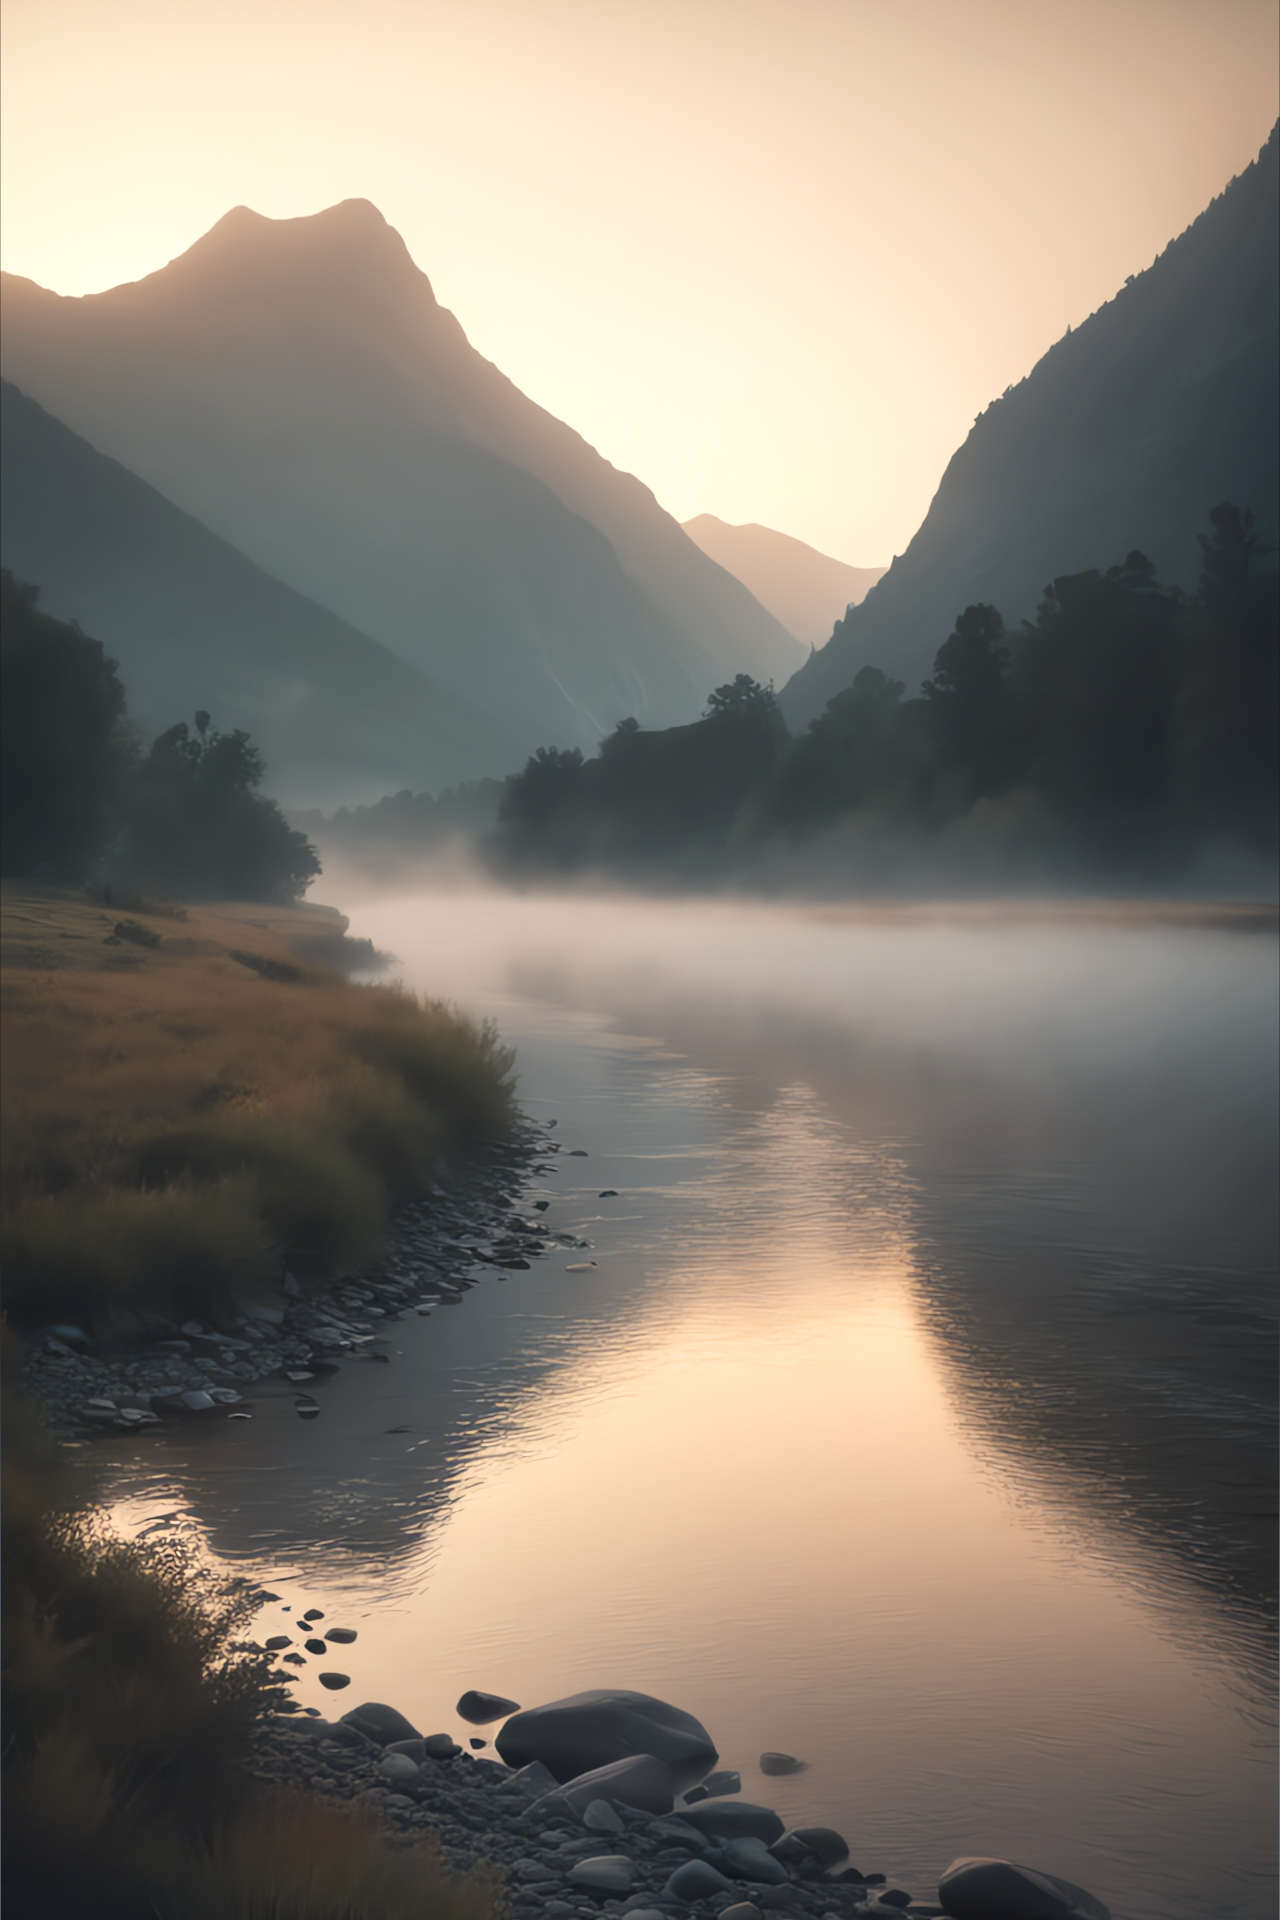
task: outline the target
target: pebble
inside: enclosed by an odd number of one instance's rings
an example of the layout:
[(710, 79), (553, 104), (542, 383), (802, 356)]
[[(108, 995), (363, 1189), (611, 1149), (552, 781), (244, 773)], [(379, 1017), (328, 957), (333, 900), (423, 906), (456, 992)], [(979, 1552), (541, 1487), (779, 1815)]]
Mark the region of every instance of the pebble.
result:
[(322, 1672), (318, 1676), (321, 1685), (330, 1690), (341, 1690), (350, 1684), (350, 1676), (337, 1672)]
[(357, 1638), (356, 1630), (338, 1627), (334, 1627), (326, 1631), (324, 1638), (327, 1642), (344, 1645), (354, 1643)]

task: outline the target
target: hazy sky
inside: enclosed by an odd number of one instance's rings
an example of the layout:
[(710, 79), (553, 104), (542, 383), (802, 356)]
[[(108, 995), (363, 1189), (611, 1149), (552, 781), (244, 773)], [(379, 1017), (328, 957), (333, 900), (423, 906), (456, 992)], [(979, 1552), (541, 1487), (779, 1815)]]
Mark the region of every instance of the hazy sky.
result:
[(950, 455), (980, 409), (1157, 252), (1257, 152), (1278, 112), (1275, 0), (362, 0), (4, 0), (3, 264), (64, 293), (98, 290), (161, 266), (238, 202), (283, 217), (362, 195), (379, 205), (480, 350), (617, 464), (637, 472), (680, 519), (700, 511), (775, 525), (856, 564), (886, 563), (914, 533)]

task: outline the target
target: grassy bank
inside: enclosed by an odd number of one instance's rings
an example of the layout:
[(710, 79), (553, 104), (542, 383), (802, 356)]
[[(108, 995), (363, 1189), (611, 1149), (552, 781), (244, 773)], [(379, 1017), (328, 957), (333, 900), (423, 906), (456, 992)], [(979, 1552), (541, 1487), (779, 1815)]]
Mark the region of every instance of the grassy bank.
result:
[(208, 1313), (292, 1270), (304, 1279), (340, 1272), (375, 1253), (395, 1203), (423, 1185), (442, 1157), (502, 1135), (512, 1119), (512, 1060), (491, 1029), (390, 986), (353, 984), (315, 959), (339, 956), (344, 921), (315, 907), (110, 905), (63, 892), (5, 889), (0, 927), (0, 1042), (3, 1048), (3, 1237), (8, 1313), (19, 1322), (78, 1315), (141, 1330), (149, 1312)]
[(4, 1815), (3, 1891), (7, 1911), (77, 1920), (462, 1920), (492, 1920), (499, 1907), (499, 1883), (492, 1873), (451, 1874), (432, 1835), (408, 1845), (390, 1843), (373, 1813), (257, 1783), (246, 1767), (258, 1715), (275, 1708), (281, 1689), (269, 1679), (269, 1659), (242, 1644), (253, 1602), (216, 1579), (175, 1543), (122, 1542), (70, 1504), (71, 1483), (33, 1416), (6, 1382), (3, 1511)]

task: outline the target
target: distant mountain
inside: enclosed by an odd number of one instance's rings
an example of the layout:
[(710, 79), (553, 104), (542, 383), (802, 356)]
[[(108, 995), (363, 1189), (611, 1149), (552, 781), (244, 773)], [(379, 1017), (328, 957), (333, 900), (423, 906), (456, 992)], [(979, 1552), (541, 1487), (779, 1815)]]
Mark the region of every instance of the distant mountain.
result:
[(0, 383), (3, 431), (0, 435), (0, 560), (19, 577), (36, 583), (49, 613), (77, 620), (118, 659), (134, 721), (145, 735), (207, 708), (222, 728), (246, 727), (265, 754), (271, 791), (299, 804), (366, 799), (391, 787), (449, 780), (481, 763), (497, 774), (516, 764), (517, 747), (486, 719), (377, 642), (265, 572), (114, 460), (106, 458), (8, 382)]
[(790, 670), (792, 640), (737, 580), (707, 559), (639, 481), (614, 469), (570, 429), (536, 406), (472, 348), (396, 235), (370, 203), (352, 200), (309, 218), (274, 221), (239, 207), (177, 260), (141, 281), (75, 300), (6, 275), (2, 364), (6, 374), (65, 421), (270, 570), (482, 706), (527, 749), (542, 742), (591, 745), (626, 713), (653, 725), (690, 717), (711, 687), (740, 669), (765, 677)]
[(830, 557), (799, 540), (755, 523), (735, 526), (707, 513), (683, 523), (685, 532), (710, 558), (735, 575), (804, 647), (824, 645), (849, 606), (858, 604), (886, 571), (884, 567), (858, 568)]
[(1280, 336), (1277, 287), (1278, 136), (1275, 130), (1261, 154), (1149, 268), (1046, 354), (1027, 378), (984, 411), (950, 463), (919, 532), (881, 580), (782, 692), (782, 706), (792, 726), (806, 723), (869, 662), (905, 680), (913, 692), (966, 604), (995, 603), (1010, 625), (1031, 614), (1052, 577), (1119, 562), (1133, 548), (1142, 549), (1169, 581), (1192, 585), (1199, 571), (1197, 539), (1210, 507), (1224, 499), (1252, 507), (1270, 540), (1277, 533)]

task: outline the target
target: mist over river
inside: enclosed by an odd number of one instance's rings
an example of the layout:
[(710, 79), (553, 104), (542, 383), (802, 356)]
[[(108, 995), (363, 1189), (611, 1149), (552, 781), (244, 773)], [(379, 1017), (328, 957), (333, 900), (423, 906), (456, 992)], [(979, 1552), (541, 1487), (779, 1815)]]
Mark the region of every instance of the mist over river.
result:
[[(392, 1701), (426, 1731), (455, 1730), (453, 1703), (465, 1687), (494, 1688), (527, 1704), (592, 1685), (635, 1687), (670, 1699), (702, 1718), (749, 1797), (847, 1834), (853, 1861), (925, 1897), (955, 1854), (1000, 1853), (1078, 1880), (1126, 1920), (1267, 1920), (1274, 1913), (1277, 948), (1274, 918), (1092, 909), (843, 910), (453, 890), (350, 905), (354, 931), (395, 954), (405, 982), (496, 1019), (519, 1055), (521, 1100), (565, 1148), (532, 1183), (548, 1227), (589, 1238), (589, 1251), (553, 1248), (526, 1273), (489, 1274), (456, 1305), (394, 1324), (389, 1367), (352, 1364), (315, 1386), (320, 1418), (299, 1422), (284, 1381), (256, 1392), (253, 1421), (172, 1427), (105, 1444), (107, 1494), (131, 1529), (176, 1513), (226, 1565), (359, 1632), (343, 1702)], [(802, 1756), (806, 1772), (764, 1781), (755, 1762), (767, 1747)], [(308, 1669), (296, 1697), (334, 1709)]]

